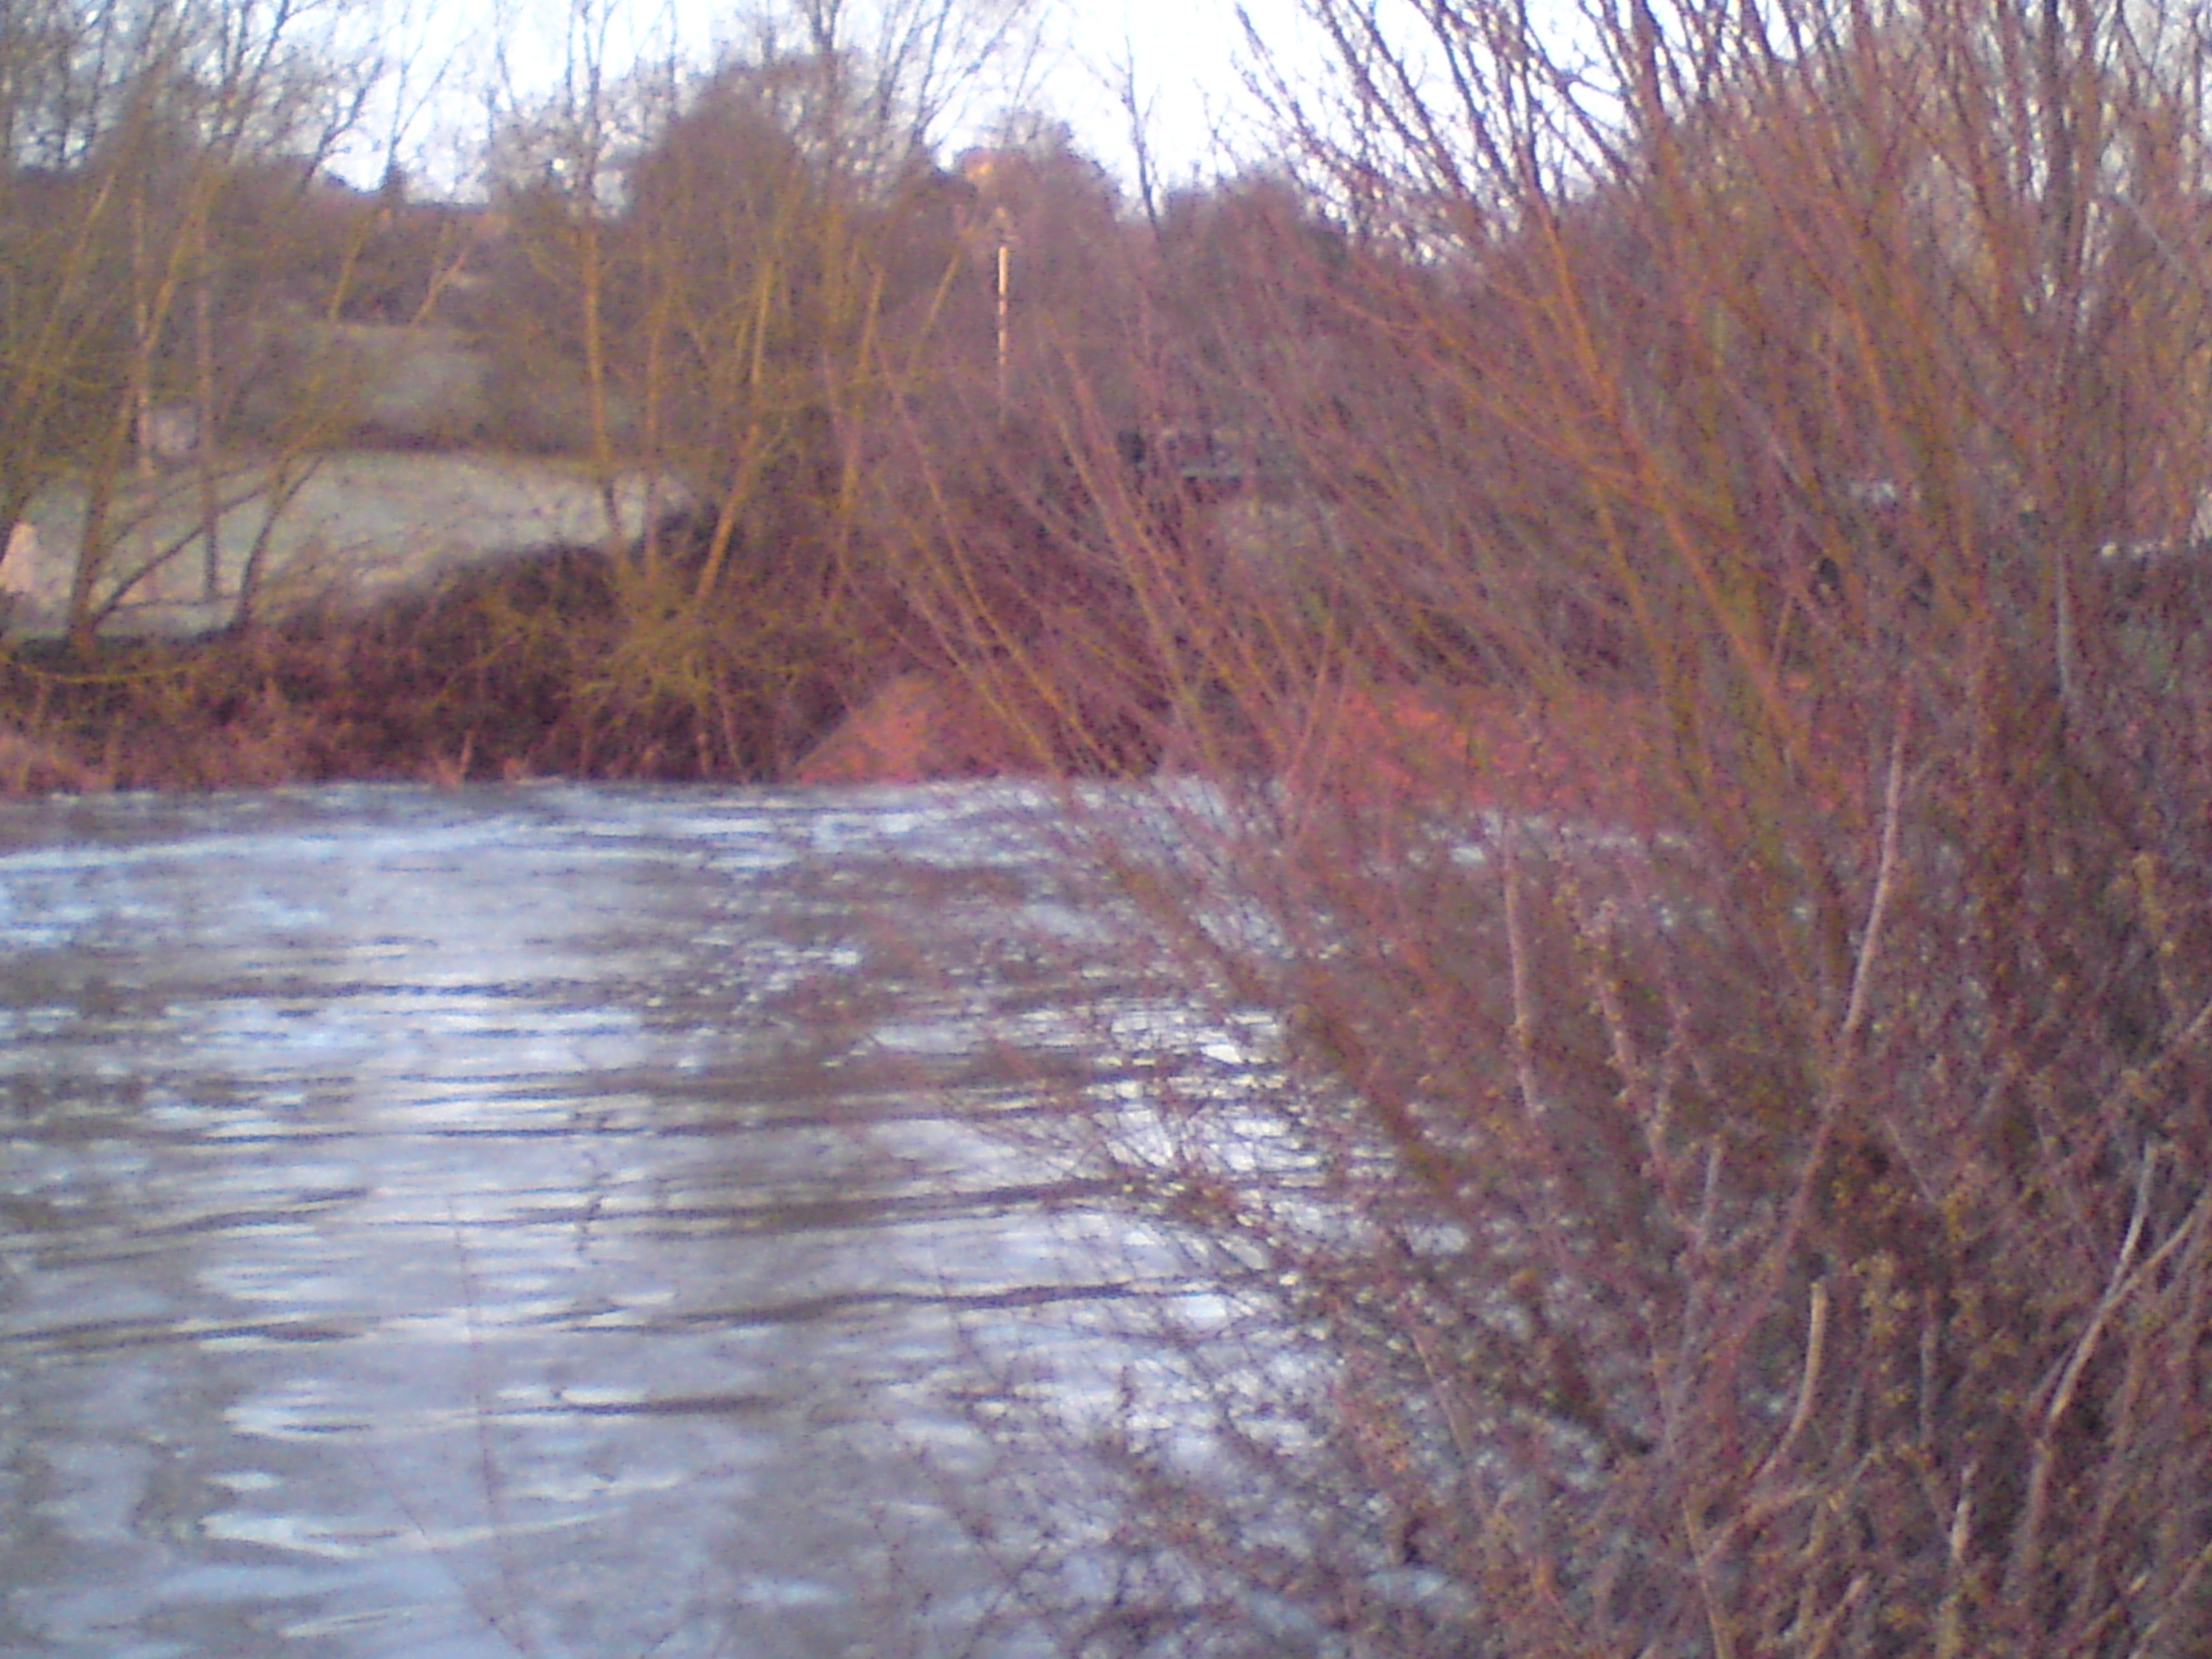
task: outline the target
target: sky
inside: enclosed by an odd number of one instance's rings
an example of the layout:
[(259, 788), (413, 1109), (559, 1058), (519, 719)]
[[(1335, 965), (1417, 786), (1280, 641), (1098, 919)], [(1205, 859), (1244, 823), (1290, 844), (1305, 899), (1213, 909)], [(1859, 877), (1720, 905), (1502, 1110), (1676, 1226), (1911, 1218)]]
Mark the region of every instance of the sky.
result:
[[(1216, 130), (1249, 146), (1252, 110), (1241, 71), (1247, 49), (1231, 0), (1064, 0), (1059, 9), (1061, 40), (1039, 101), (1069, 121), (1086, 150), (1127, 178), (1132, 171), (1127, 118), (1109, 88), (1124, 64), (1134, 63), (1139, 99), (1151, 115), (1152, 144), (1165, 183), (1212, 170)], [(1302, 31), (1296, 0), (1253, 0), (1249, 9), (1267, 39), (1295, 52)]]
[[(1119, 105), (1117, 86), (1131, 64), (1163, 185), (1208, 178), (1227, 167), (1215, 136), (1239, 140), (1246, 155), (1261, 154), (1242, 69), (1247, 53), (1234, 0), (1041, 0), (1040, 48), (1018, 100), (1030, 110), (1067, 120), (1081, 147), (1130, 185), (1135, 180), (1128, 116)], [(452, 59), (447, 92), (417, 112), (404, 148), (416, 173), (432, 181), (465, 179), (473, 171), (483, 131), (482, 86), (489, 70), (491, 41), (506, 40), (507, 72), (519, 82), (552, 75), (560, 59), (563, 23), (574, 0), (388, 0), (380, 38), (389, 43), (416, 38), (424, 43), (410, 70), (419, 88)], [(638, 40), (672, 27), (687, 55), (704, 59), (718, 40), (731, 39), (744, 9), (722, 0), (613, 0), (635, 8), (622, 33)], [(1297, 0), (1248, 0), (1248, 8), (1270, 41), (1295, 54), (1304, 33)], [(382, 175), (386, 130), (371, 134), (337, 163), (340, 173), (366, 186)], [(947, 155), (982, 139), (1007, 99), (998, 93), (979, 100), (971, 115), (946, 134)]]

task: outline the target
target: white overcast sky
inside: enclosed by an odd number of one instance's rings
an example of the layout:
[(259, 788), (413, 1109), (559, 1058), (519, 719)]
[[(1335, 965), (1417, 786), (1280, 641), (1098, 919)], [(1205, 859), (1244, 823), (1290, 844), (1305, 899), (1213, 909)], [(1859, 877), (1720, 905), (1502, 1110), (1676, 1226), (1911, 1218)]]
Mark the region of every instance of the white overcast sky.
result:
[[(1043, 42), (1025, 102), (1030, 109), (1067, 120), (1085, 149), (1130, 179), (1128, 123), (1111, 89), (1123, 63), (1133, 60), (1162, 182), (1168, 185), (1218, 171), (1215, 132), (1240, 137), (1247, 154), (1255, 153), (1241, 63), (1247, 54), (1233, 0), (1044, 0)], [(389, 0), (380, 36), (388, 46), (420, 28), (429, 41), (413, 70), (418, 88), (446, 56), (460, 50), (448, 93), (414, 123), (406, 146), (417, 168), (433, 180), (469, 177), (483, 125), (482, 86), (489, 42), (505, 27), (511, 64), (519, 75), (549, 74), (558, 62), (566, 0)], [(686, 51), (704, 58), (717, 41), (741, 33), (745, 7), (703, 0), (636, 0), (639, 17), (673, 18)], [(1296, 57), (1306, 32), (1297, 0), (1249, 0), (1249, 9), (1272, 44)], [(368, 134), (361, 147), (339, 161), (340, 171), (367, 185), (381, 172), (382, 137)], [(955, 150), (985, 136), (972, 126), (951, 134), (947, 148)], [(974, 112), (979, 126), (1000, 111), (987, 102)], [(440, 126), (459, 132), (441, 138)]]
[[(1133, 59), (1139, 90), (1151, 109), (1153, 149), (1169, 183), (1194, 172), (1207, 172), (1216, 130), (1249, 147), (1251, 112), (1241, 69), (1248, 52), (1231, 0), (1060, 0), (1057, 50), (1039, 103), (1068, 120), (1090, 151), (1126, 173), (1128, 149), (1127, 120), (1106, 85), (1125, 61)], [(1296, 0), (1253, 0), (1248, 9), (1273, 46), (1295, 54), (1305, 28)]]

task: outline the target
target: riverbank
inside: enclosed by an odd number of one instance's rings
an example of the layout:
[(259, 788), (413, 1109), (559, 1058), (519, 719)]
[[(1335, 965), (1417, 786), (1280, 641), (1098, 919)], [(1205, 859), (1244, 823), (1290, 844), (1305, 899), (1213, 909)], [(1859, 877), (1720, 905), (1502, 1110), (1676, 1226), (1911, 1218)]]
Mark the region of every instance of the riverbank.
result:
[(1234, 757), (1174, 729), (1108, 757), (949, 671), (907, 668), (854, 692), (827, 678), (782, 698), (700, 706), (614, 685), (606, 671), (613, 603), (597, 555), (575, 553), (477, 580), (365, 618), (305, 617), (242, 634), (112, 643), (87, 664), (52, 643), (21, 647), (0, 662), (0, 796), (140, 789), (185, 791), (348, 781), (405, 781), (447, 786), (558, 777), (585, 781), (894, 785), (1077, 774), (1265, 770), (1307, 798), (1375, 805), (1522, 806), (1650, 829), (1662, 822), (1639, 721), (1618, 696), (1554, 699), (1540, 712), (1501, 693), (1401, 687), (1319, 690), (1268, 732), (1248, 732)]
[(481, 571), (362, 615), (329, 610), (204, 638), (125, 640), (101, 644), (88, 659), (52, 641), (20, 644), (0, 661), (0, 793), (103, 789), (199, 789), (348, 781), (459, 782), (556, 775), (612, 780), (762, 779), (776, 773), (775, 749), (795, 754), (829, 713), (822, 696), (793, 696), (781, 714), (741, 685), (700, 705), (617, 676), (621, 619), (605, 559), (579, 550)]
[[(18, 631), (0, 653), (0, 794), (204, 789), (349, 781), (461, 783), (559, 777), (586, 781), (900, 785), (998, 777), (1204, 773), (1281, 777), (1307, 798), (1475, 807), (1522, 806), (1654, 828), (1648, 715), (1617, 692), (1530, 698), (1465, 686), (1383, 684), (1217, 692), (1231, 706), (1170, 709), (1138, 668), (1084, 695), (1097, 665), (1038, 643), (1017, 671), (970, 673), (949, 665), (880, 575), (866, 602), (817, 617), (788, 611), (789, 594), (772, 586), (699, 605), (680, 532), (659, 566), (610, 555), (581, 531), (593, 505), (566, 499), (552, 471), (452, 458), (349, 456), (320, 480), (333, 494), (295, 501), (270, 558), (270, 596), (251, 626), (222, 626), (166, 567), (87, 654), (20, 624), (61, 603), (64, 572), (17, 562)], [(413, 485), (515, 497), (471, 531), (428, 533)], [(231, 586), (246, 555), (225, 544)], [(635, 516), (645, 500), (631, 489), (621, 510)]]

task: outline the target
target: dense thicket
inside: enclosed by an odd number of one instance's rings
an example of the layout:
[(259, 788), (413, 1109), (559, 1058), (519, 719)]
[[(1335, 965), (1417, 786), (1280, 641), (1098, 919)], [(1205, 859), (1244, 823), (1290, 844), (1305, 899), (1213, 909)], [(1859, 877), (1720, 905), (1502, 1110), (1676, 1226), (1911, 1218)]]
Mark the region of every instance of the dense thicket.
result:
[[(1217, 1465), (1130, 1425), (1127, 1489), (1152, 1517), (1145, 1591), (1192, 1650), (1235, 1650), (1217, 1618), (1261, 1593), (1304, 1609), (1312, 1641), (1402, 1653), (2188, 1654), (2211, 1630), (2212, 1490), (2185, 1449), (2206, 1436), (2212, 743), (2199, 581), (2208, 198), (2194, 19), (2176, 12), (1937, 0), (1896, 8), (1632, 9), (1555, 38), (1507, 7), (1318, 8), (1343, 70), (1340, 106), (1292, 105), (1306, 192), (1272, 213), (1251, 199), (1194, 339), (1156, 379), (1161, 408), (1194, 396), (1267, 438), (1286, 482), (1192, 532), (1115, 483), (1097, 491), (1091, 522), (1152, 627), (1132, 706), (1172, 705), (1180, 747), (1221, 783), (1164, 848), (1097, 826), (1158, 930), (1242, 1024), (1272, 1015), (1271, 1159), (1217, 1091), (1187, 1084), (1146, 1118), (1078, 1114), (1104, 1147), (1319, 1342), (1299, 1432), (1283, 1427), (1290, 1388), (1220, 1387)], [(1213, 1331), (1192, 1340), (1194, 1374), (1231, 1377)]]

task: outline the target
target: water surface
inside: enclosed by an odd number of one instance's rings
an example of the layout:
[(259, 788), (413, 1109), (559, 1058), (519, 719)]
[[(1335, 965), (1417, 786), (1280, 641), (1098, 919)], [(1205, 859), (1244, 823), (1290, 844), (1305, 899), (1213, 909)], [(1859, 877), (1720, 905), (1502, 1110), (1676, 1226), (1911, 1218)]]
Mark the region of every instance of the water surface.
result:
[(813, 793), (551, 787), (448, 793), (362, 787), (0, 806), (0, 1653), (52, 1656), (471, 1659), (519, 1653), (808, 1655), (1027, 1651), (999, 1546), (995, 1450), (973, 1427), (1015, 1352), (1073, 1389), (1087, 1320), (1116, 1301), (1174, 1291), (1173, 1264), (1079, 1176), (1000, 1136), (1097, 1067), (1060, 1013), (1113, 994), (1036, 833), (1048, 804), (998, 788)]

